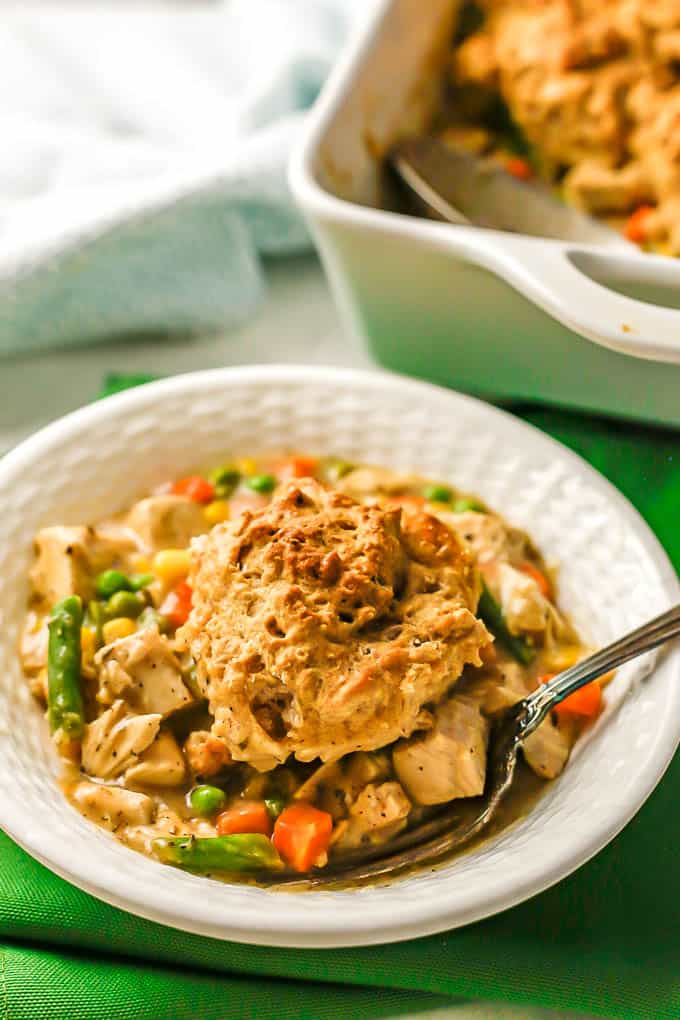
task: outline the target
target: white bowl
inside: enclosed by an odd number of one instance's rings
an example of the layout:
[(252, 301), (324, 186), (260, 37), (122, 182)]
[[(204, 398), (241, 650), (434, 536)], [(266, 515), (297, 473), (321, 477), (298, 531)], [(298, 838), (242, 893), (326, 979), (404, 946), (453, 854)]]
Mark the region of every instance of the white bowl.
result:
[(17, 842), (56, 873), (107, 902), (153, 920), (214, 937), (271, 945), (332, 947), (400, 940), (465, 924), (516, 904), (564, 877), (604, 846), (631, 818), (660, 779), (680, 737), (679, 652), (664, 655), (649, 676), (650, 660), (623, 668), (608, 692), (608, 708), (592, 733), (578, 745), (566, 773), (551, 786), (528, 817), (485, 844), (434, 871), (427, 870), (384, 885), (357, 890), (292, 894), (221, 883), (168, 868), (126, 848), (77, 814), (61, 794), (43, 719), (21, 676), (15, 648), (25, 605), (33, 532), (54, 522), (87, 522), (121, 508), (159, 481), (225, 456), (288, 447), (417, 470), (476, 492), (534, 535), (546, 554), (561, 559), (561, 598), (589, 639), (602, 644), (678, 600), (678, 582), (663, 550), (639, 516), (613, 488), (572, 453), (516, 419), (472, 399), (422, 384), (380, 374), (297, 367), (252, 367), (181, 376), (113, 397), (62, 419), (21, 445), (0, 463), (0, 720), (0, 824)]

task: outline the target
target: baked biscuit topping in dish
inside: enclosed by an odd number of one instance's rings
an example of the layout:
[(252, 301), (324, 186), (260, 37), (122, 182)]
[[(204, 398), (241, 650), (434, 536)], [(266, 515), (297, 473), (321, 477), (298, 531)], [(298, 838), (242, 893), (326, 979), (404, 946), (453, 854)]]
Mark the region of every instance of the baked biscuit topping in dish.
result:
[[(586, 652), (555, 600), (552, 575), (530, 539), (472, 496), (417, 476), (300, 455), (247, 458), (167, 484), (116, 517), (92, 526), (50, 526), (36, 536), (31, 600), (20, 653), (31, 690), (46, 705), (50, 731), (64, 761), (64, 789), (77, 810), (128, 845), (172, 865), (218, 877), (277, 882), (285, 873), (338, 873), (345, 855), (384, 844), (456, 798), (476, 798), (484, 792), (489, 734), (495, 717)], [(536, 777), (553, 779), (563, 770), (576, 737), (601, 710), (601, 685), (595, 682), (567, 699), (524, 745), (524, 760)]]
[(680, 123), (680, 3), (676, 0), (600, 0), (588, 3), (565, 0), (484, 0), (466, 4), (452, 59), (451, 121), (442, 135), (446, 141), (502, 160), (510, 173), (523, 178), (538, 177), (557, 187), (561, 195), (569, 202), (623, 230), (630, 240), (666, 254), (680, 255), (680, 149), (677, 142)]

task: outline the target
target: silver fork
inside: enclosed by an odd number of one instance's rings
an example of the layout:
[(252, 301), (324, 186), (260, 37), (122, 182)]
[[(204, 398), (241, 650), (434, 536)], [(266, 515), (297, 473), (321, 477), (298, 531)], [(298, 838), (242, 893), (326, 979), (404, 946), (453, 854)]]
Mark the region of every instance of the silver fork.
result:
[(488, 756), (489, 763), (485, 795), (481, 801), (466, 806), (456, 801), (431, 820), (404, 833), (390, 843), (388, 855), (383, 857), (386, 847), (372, 847), (344, 854), (320, 874), (304, 882), (306, 886), (386, 877), (404, 868), (435, 861), (471, 840), (489, 825), (513, 781), (520, 748), (555, 706), (581, 687), (634, 658), (680, 635), (680, 604), (561, 673), (505, 712), (493, 729)]

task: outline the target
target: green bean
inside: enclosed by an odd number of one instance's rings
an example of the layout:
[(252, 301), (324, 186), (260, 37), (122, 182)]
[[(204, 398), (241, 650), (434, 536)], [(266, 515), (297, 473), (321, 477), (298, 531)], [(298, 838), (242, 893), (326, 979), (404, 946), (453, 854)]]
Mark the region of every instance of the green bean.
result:
[(152, 847), (160, 862), (197, 872), (224, 871), (238, 872), (245, 871), (279, 870), (283, 865), (275, 848), (266, 836), (259, 834), (234, 834), (220, 837), (197, 837), (193, 836), (163, 837), (153, 840)]
[(70, 739), (78, 739), (82, 735), (84, 723), (83, 699), (80, 685), (81, 629), (83, 616), (81, 599), (76, 595), (65, 598), (54, 606), (49, 620), (48, 655), (48, 717), (51, 733), (56, 734), (60, 733)]
[(478, 605), (478, 616), (482, 619), (489, 629), (517, 661), (524, 665), (529, 665), (535, 657), (535, 649), (523, 638), (512, 634), (509, 630), (501, 607), (482, 581), (482, 591)]

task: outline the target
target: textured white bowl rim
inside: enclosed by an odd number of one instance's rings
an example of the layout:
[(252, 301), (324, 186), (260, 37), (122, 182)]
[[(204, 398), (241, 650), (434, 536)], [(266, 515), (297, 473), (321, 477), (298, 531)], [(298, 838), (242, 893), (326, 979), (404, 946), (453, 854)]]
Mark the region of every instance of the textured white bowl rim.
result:
[[(358, 908), (350, 920), (343, 910), (341, 922), (330, 909), (312, 918), (297, 903), (317, 894), (266, 893), (285, 900), (285, 909), (270, 911), (262, 900), (256, 908), (243, 909), (240, 905), (227, 918), (212, 909), (208, 884), (205, 897), (195, 897), (189, 909), (158, 894), (152, 881), (144, 886), (144, 895), (131, 895), (113, 873), (101, 875), (96, 857), (75, 862), (67, 852), (55, 852), (49, 837), (21, 807), (0, 797), (0, 825), (12, 839), (56, 874), (107, 903), (153, 921), (198, 934), (256, 944), (311, 948), (324, 948), (392, 942), (434, 933), (476, 921), (511, 907), (550, 887), (595, 855), (626, 825), (660, 781), (680, 741), (680, 687), (676, 677), (667, 714), (659, 720), (657, 739), (640, 764), (639, 771), (628, 773), (625, 810), (612, 814), (605, 811), (587, 831), (580, 831), (549, 860), (535, 858), (525, 876), (508, 884), (501, 875), (483, 891), (453, 888), (449, 897), (439, 889), (436, 899), (391, 903), (389, 888), (399, 891), (398, 881), (385, 890), (384, 901), (367, 916)], [(452, 415), (462, 403), (473, 405), (490, 419), (503, 419), (509, 434), (513, 433), (529, 446), (547, 448), (605, 496), (636, 536), (658, 571), (658, 581), (670, 604), (678, 600), (680, 586), (670, 561), (654, 535), (631, 504), (593, 468), (559, 443), (507, 413), (468, 396), (388, 373), (290, 365), (269, 365), (209, 370), (173, 377), (119, 394), (81, 409), (49, 425), (14, 449), (0, 463), (0, 493), (17, 469), (42, 461), (55, 441), (78, 440), (79, 435), (98, 422), (125, 417), (178, 392), (199, 400), (202, 391), (224, 381), (225, 386), (255, 382), (273, 387), (287, 379), (319, 384), (351, 386), (355, 391), (378, 387), (405, 400), (450, 399)], [(672, 648), (664, 658), (663, 669), (678, 672), (680, 648)], [(139, 859), (140, 867), (150, 864), (143, 856), (127, 851)]]

